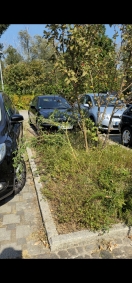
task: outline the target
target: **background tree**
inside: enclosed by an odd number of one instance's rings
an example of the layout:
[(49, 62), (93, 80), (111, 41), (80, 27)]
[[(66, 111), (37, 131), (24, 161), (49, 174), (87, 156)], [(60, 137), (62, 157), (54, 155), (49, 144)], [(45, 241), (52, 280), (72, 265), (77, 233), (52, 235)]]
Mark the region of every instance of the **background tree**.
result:
[(0, 24), (0, 38), (2, 35), (10, 25), (11, 24)]
[(18, 37), (20, 44), (23, 56), (24, 56), (25, 60), (29, 60), (28, 61), (30, 60), (30, 56), (31, 42), (31, 37), (28, 32), (27, 30), (22, 30), (18, 33)]
[(16, 64), (21, 61), (23, 60), (23, 58), (13, 46), (9, 45), (7, 49), (4, 51), (4, 55), (6, 55), (5, 59), (4, 61), (6, 65)]

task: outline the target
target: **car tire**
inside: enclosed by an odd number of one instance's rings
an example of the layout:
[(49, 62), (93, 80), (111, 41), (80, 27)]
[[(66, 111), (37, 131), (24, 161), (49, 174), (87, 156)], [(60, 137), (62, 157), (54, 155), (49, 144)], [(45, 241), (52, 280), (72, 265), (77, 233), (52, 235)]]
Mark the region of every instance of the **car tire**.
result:
[(17, 168), (15, 168), (14, 184), (14, 195), (15, 195), (21, 191), (24, 186), (26, 182), (26, 165), (24, 159), (22, 158)]
[(132, 129), (130, 127), (126, 127), (122, 130), (121, 135), (121, 141), (124, 146), (131, 146), (132, 144)]

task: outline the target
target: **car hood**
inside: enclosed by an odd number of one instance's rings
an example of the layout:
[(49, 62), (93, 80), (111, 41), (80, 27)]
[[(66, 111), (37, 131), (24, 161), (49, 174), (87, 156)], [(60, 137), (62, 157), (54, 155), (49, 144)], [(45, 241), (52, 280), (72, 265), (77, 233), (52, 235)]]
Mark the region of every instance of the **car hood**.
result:
[(71, 108), (70, 110), (69, 108), (67, 109), (56, 109), (58, 110), (52, 109), (41, 109), (39, 110), (39, 114), (43, 116), (45, 118), (49, 118), (52, 113), (54, 113), (54, 117), (57, 118), (62, 118), (66, 116), (64, 115), (68, 116), (72, 116), (74, 113)]
[[(123, 114), (123, 112), (128, 108), (125, 106), (121, 107), (117, 107), (114, 112), (114, 116), (118, 115), (119, 116)], [(105, 111), (105, 108), (106, 107), (100, 107), (100, 112), (104, 112), (104, 109), (106, 114), (110, 114), (111, 116), (113, 109), (113, 107), (108, 106), (108, 108), (107, 106)], [(96, 111), (98, 111), (98, 107), (96, 107)]]

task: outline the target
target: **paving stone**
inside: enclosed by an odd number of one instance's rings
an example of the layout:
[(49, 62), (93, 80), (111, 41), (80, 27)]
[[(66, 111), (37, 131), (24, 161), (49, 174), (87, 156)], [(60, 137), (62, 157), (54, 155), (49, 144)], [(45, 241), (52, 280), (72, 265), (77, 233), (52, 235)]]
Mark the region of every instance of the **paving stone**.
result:
[(99, 248), (98, 247), (96, 244), (92, 244), (90, 245), (86, 245), (85, 248), (86, 253), (87, 252), (95, 251)]
[(41, 244), (35, 245), (35, 241), (32, 241), (28, 242), (27, 240), (27, 250), (31, 251), (30, 252), (30, 256), (33, 256), (39, 254), (44, 254), (44, 252), (46, 252), (48, 250), (45, 246)]
[(72, 256), (77, 255), (77, 252), (75, 248), (68, 248), (67, 250), (70, 255)]
[(116, 242), (117, 246), (118, 244), (122, 244), (123, 240), (122, 242), (122, 239), (117, 239)]
[[(47, 254), (47, 253), (43, 254), (39, 254), (34, 256), (34, 259), (51, 259), (52, 258), (50, 253)], [(56, 258), (54, 255), (53, 258), (57, 259), (60, 257), (56, 256)]]
[(24, 193), (23, 194), (23, 199), (25, 199), (29, 201), (31, 199), (32, 200), (35, 196), (36, 195), (31, 192), (26, 192)]
[(92, 254), (91, 252), (91, 257), (96, 259), (100, 258), (100, 252), (93, 252)]
[(22, 210), (27, 211), (29, 207), (29, 204), (27, 203), (22, 202), (18, 202), (17, 204), (16, 202), (16, 211), (21, 211)]
[(60, 258), (64, 258), (65, 259), (69, 257), (69, 255), (67, 251), (65, 250), (61, 250), (63, 251), (59, 251), (58, 254)]
[(13, 200), (9, 201), (8, 204), (8, 205), (12, 207), (16, 205), (17, 202), (14, 201), (14, 197)]
[(79, 254), (84, 252), (84, 247), (76, 247), (76, 251), (77, 250)]
[(17, 215), (21, 215), (19, 216), (23, 215), (22, 216), (25, 214), (24, 210), (19, 210), (21, 211), (17, 211)]
[(18, 215), (11, 214), (7, 215), (4, 215), (3, 218), (3, 225), (15, 223), (20, 223), (20, 216)]
[(112, 259), (113, 258), (112, 254), (108, 251), (104, 251), (106, 250), (100, 252), (100, 257), (101, 255), (102, 259)]
[(0, 241), (6, 240), (10, 240), (11, 236), (11, 231), (7, 231), (6, 228), (0, 228)]
[(17, 245), (23, 245), (27, 243), (26, 239), (24, 238), (20, 238), (18, 239), (17, 240)]
[(130, 245), (128, 246), (124, 246), (123, 249), (125, 253), (129, 255), (130, 254), (132, 254), (132, 246)]
[(9, 213), (11, 213), (11, 206), (5, 205), (1, 206), (0, 207), (0, 214)]
[(128, 245), (126, 244), (130, 245), (130, 242), (132, 245), (132, 241), (127, 237), (126, 236), (123, 240), (123, 245)]
[(20, 200), (20, 195), (18, 194), (14, 196), (14, 201), (17, 202)]
[[(49, 259), (59, 259), (59, 256), (57, 254), (53, 253), (54, 254), (50, 253), (50, 255)], [(47, 257), (47, 259), (48, 259), (48, 258)]]
[(20, 238), (26, 237), (30, 235), (31, 233), (30, 226), (28, 225), (19, 225), (21, 226), (17, 226), (16, 229), (16, 237), (17, 239)]
[(16, 242), (16, 229), (12, 230), (11, 231), (11, 240), (12, 242)]
[(120, 248), (117, 248), (113, 250), (112, 254), (115, 256), (120, 256), (125, 252), (123, 251), (125, 249), (123, 247), (123, 250)]
[(7, 230), (14, 230), (16, 228), (16, 224), (7, 224), (6, 228), (7, 226)]

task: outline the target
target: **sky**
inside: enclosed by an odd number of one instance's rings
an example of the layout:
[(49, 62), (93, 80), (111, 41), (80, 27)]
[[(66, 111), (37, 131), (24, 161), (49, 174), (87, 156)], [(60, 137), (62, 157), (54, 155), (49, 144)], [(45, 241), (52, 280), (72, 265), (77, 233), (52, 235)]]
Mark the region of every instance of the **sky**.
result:
[[(0, 43), (3, 43), (4, 45), (4, 49), (8, 47), (8, 45), (12, 45), (14, 48), (18, 48), (19, 44), (18, 39), (18, 32), (26, 29), (31, 36), (33, 36), (38, 35), (43, 36), (43, 31), (45, 28), (45, 24), (11, 24), (8, 29), (4, 32), (0, 39)], [(108, 23), (106, 26), (106, 35), (108, 35), (111, 39), (114, 32), (114, 28), (113, 27), (109, 27)]]

